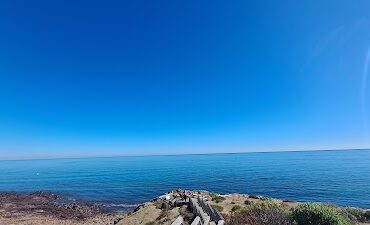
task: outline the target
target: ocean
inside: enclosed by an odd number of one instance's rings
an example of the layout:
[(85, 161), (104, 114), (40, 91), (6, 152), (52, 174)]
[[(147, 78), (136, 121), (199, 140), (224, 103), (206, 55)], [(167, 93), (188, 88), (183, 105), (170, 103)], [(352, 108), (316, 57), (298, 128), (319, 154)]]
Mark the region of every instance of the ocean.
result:
[(58, 193), (66, 199), (71, 200), (98, 202), (115, 210), (123, 211), (134, 207), (138, 204), (148, 201), (164, 193), (174, 189), (206, 190), (223, 194), (232, 193), (256, 194), (274, 198), (287, 199), (297, 201), (307, 201), (331, 203), (339, 205), (370, 208), (370, 150), (345, 150), (341, 151), (316, 151), (261, 153), (185, 155), (171, 156), (153, 156), (71, 159), (33, 160), (26, 160), (0, 161), (0, 191), (32, 192), (40, 190)]

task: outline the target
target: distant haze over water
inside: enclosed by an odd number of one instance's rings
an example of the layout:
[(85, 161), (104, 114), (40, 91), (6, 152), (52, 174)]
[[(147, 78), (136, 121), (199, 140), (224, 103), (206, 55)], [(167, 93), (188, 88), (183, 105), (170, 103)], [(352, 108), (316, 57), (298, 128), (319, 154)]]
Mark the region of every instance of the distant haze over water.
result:
[(136, 204), (144, 202), (173, 189), (199, 189), (223, 193), (235, 193), (258, 194), (270, 197), (302, 201), (310, 201), (327, 202), (342, 205), (370, 208), (370, 150), (347, 150), (345, 151), (321, 151), (291, 152), (191, 155), (167, 156), (119, 157), (105, 158), (75, 159), (37, 160), (0, 161), (0, 191), (11, 191), (30, 192), (41, 190), (55, 192), (78, 199), (103, 203), (114, 206), (131, 207)]

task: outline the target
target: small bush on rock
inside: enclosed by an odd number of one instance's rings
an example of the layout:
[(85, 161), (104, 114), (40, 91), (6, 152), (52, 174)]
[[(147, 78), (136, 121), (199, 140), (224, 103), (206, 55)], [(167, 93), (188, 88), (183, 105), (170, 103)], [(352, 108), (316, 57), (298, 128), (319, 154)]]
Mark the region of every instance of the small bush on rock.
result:
[(222, 212), (224, 208), (222, 206), (218, 205), (211, 205), (213, 208), (220, 212)]
[(253, 202), (252, 201), (247, 199), (247, 200), (244, 201), (244, 204), (249, 205)]
[(234, 205), (231, 210), (232, 211), (234, 212), (240, 210), (242, 207), (239, 205)]
[(211, 194), (212, 201), (216, 201), (214, 202), (219, 203), (225, 200), (226, 199), (222, 196), (215, 194)]

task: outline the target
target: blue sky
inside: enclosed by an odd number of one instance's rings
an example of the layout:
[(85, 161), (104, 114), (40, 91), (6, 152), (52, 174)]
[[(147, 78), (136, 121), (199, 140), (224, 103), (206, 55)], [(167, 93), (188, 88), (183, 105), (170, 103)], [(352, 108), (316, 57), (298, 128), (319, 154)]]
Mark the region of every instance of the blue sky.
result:
[(370, 148), (370, 79), (368, 79), (370, 58), (370, 1), (321, 1), (18, 1), (2, 0), (0, 7), (0, 158), (35, 158), (119, 155), (167, 154), (323, 149)]

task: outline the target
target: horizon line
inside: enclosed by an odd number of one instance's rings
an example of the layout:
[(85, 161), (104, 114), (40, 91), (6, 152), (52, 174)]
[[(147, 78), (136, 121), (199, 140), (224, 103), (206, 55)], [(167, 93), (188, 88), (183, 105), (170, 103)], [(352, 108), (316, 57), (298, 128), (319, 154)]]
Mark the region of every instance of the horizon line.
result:
[(170, 157), (171, 156), (177, 156), (200, 155), (210, 155), (237, 154), (260, 153), (287, 153), (308, 152), (312, 152), (335, 151), (353, 151), (370, 150), (370, 146), (369, 148), (349, 148), (327, 149), (319, 149), (297, 150), (287, 150), (265, 151), (260, 151), (238, 152), (220, 152), (198, 153), (189, 153), (167, 154), (142, 154), (132, 155), (128, 154), (126, 155), (122, 154), (114, 155), (87, 156), (75, 157), (71, 156), (71, 157), (61, 157), (39, 158), (34, 158), (14, 159), (0, 159), (0, 161), (22, 161), (45, 160), (52, 160), (75, 159), (95, 159), (102, 158), (125, 157), (147, 157), (166, 156)]

